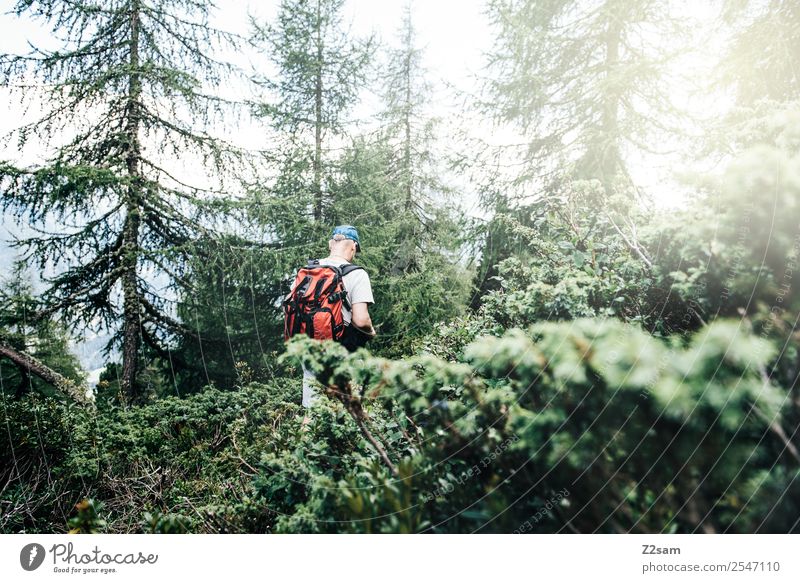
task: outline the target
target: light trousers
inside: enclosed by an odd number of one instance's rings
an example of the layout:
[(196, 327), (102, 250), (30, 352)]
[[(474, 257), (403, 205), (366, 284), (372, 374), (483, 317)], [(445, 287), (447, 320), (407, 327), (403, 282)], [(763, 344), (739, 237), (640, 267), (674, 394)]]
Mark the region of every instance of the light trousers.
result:
[(318, 388), (319, 384), (316, 380), (316, 376), (303, 365), (303, 382), (302, 403), (303, 407), (310, 408), (319, 398), (319, 393)]

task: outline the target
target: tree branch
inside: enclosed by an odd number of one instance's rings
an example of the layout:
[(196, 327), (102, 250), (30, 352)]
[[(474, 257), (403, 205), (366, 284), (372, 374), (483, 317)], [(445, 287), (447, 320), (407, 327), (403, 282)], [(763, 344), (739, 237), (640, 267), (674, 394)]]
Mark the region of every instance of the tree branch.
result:
[(73, 400), (84, 405), (90, 404), (90, 400), (86, 396), (84, 388), (50, 368), (34, 357), (24, 352), (16, 350), (1, 340), (0, 341), (0, 356), (6, 357), (19, 367), (27, 372), (36, 376), (57, 389)]

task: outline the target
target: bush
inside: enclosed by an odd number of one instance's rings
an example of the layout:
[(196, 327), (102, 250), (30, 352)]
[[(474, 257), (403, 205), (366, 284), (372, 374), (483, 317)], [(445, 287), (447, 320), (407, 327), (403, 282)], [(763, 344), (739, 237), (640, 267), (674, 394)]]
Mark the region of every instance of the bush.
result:
[[(306, 485), (301, 520), (283, 522), (301, 531), (331, 515), (355, 532), (435, 531), (440, 532), (512, 532), (538, 515), (530, 530), (689, 532), (696, 530), (746, 532), (756, 526), (747, 511), (755, 479), (780, 475), (773, 446), (781, 440), (774, 430), (789, 393), (765, 380), (760, 372), (775, 352), (771, 344), (746, 332), (735, 322), (717, 322), (694, 336), (686, 349), (666, 344), (634, 326), (611, 320), (582, 319), (569, 323), (541, 323), (526, 331), (512, 329), (501, 337), (483, 337), (466, 347), (463, 363), (447, 362), (427, 354), (397, 362), (371, 357), (365, 352), (344, 355), (338, 347), (300, 341), (290, 345), (289, 353), (315, 368), (333, 398), (358, 398), (360, 385), (368, 402), (399, 422), (402, 437), (387, 437), (385, 445), (395, 456), (396, 470), (363, 458), (330, 492), (331, 473), (322, 484), (309, 463), (289, 481)], [(547, 503), (566, 489), (571, 495), (559, 498), (557, 507)], [(377, 416), (371, 417), (376, 428), (388, 433)], [(308, 513), (314, 508), (321, 511), (312, 521)], [(786, 511), (794, 511), (793, 503), (784, 501)]]

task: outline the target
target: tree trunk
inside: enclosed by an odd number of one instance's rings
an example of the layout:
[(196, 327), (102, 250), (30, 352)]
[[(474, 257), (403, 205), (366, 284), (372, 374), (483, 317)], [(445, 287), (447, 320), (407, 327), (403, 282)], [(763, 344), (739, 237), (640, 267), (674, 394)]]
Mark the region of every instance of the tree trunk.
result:
[(411, 25), (410, 20), (407, 23), (406, 39), (406, 50), (404, 66), (405, 95), (404, 112), (404, 151), (403, 155), (404, 173), (406, 196), (406, 212), (410, 212), (412, 208), (413, 202), (411, 149), (412, 145), (411, 125), (412, 105), (411, 68), (412, 48)]
[(26, 373), (32, 374), (38, 377), (47, 383), (53, 386), (75, 401), (85, 405), (88, 401), (84, 388), (57, 372), (51, 369), (34, 357), (22, 351), (18, 351), (0, 340), (0, 356), (6, 357)]
[(609, 78), (615, 73), (619, 63), (619, 54), (622, 31), (622, 23), (621, 16), (613, 1), (606, 4), (608, 23), (606, 34), (606, 61), (605, 65), (606, 77), (606, 91), (604, 95), (601, 144), (599, 164), (600, 177), (607, 195), (612, 194), (616, 175), (620, 160), (619, 141), (618, 112), (620, 98), (618, 89), (608, 84)]
[(127, 172), (131, 182), (127, 189), (126, 198), (126, 213), (123, 229), (123, 242), (121, 259), (123, 270), (121, 278), (123, 294), (123, 362), (121, 384), (129, 402), (138, 400), (139, 393), (136, 381), (140, 340), (140, 308), (138, 284), (139, 233), (140, 221), (140, 201), (142, 185), (141, 168), (141, 150), (139, 136), (140, 121), (141, 79), (138, 71), (139, 57), (140, 7), (137, 0), (131, 3), (130, 26), (130, 65), (127, 116), (125, 131), (127, 140)]
[(319, 223), (322, 219), (323, 200), (321, 180), (322, 170), (321, 166), (323, 118), (322, 110), (323, 100), (323, 57), (322, 22), (320, 1), (318, 0), (316, 6), (317, 11), (316, 16), (316, 46), (317, 50), (316, 61), (315, 106), (315, 145), (313, 165), (314, 179), (314, 220)]

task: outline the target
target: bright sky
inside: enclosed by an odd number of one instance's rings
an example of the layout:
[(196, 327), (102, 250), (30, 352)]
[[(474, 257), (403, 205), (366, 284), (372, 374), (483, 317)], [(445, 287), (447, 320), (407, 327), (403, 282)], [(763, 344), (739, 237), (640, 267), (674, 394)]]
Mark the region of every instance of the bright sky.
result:
[[(472, 90), (475, 83), (474, 77), (483, 65), (483, 53), (491, 47), (491, 34), (483, 12), (484, 0), (419, 0), (411, 3), (419, 44), (425, 51), (425, 66), (437, 90), (431, 101), (433, 106), (446, 110), (455, 106), (452, 93), (444, 89), (450, 85), (462, 90)], [(345, 4), (344, 23), (349, 24), (354, 35), (364, 36), (374, 32), (383, 43), (394, 45), (407, 0), (350, 0)], [(0, 53), (18, 53), (26, 51), (28, 41), (36, 45), (54, 46), (47, 30), (30, 21), (7, 14), (15, 2), (11, 0), (0, 0)], [(219, 3), (211, 24), (223, 29), (243, 34), (248, 33), (248, 14), (254, 15), (261, 21), (271, 21), (277, 13), (279, 2), (275, 0), (227, 0)], [(5, 118), (0, 129), (14, 126), (14, 120)]]

